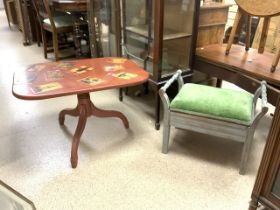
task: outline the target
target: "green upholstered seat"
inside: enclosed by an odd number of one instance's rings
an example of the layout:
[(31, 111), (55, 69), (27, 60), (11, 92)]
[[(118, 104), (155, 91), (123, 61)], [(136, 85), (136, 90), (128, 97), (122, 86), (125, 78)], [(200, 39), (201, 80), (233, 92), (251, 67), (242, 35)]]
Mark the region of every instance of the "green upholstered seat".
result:
[[(74, 22), (73, 17), (69, 15), (64, 15), (66, 16), (58, 16), (53, 18), (54, 20), (54, 21), (56, 28), (65, 27), (73, 26)], [(44, 24), (50, 25), (50, 21), (49, 18), (47, 18), (43, 20)]]
[(246, 92), (228, 89), (224, 89), (207, 86), (203, 85), (193, 84), (185, 84), (181, 89), (177, 95), (171, 102), (170, 109), (174, 110), (195, 112), (212, 116), (237, 120), (248, 122), (252, 121), (252, 115), (253, 95)]

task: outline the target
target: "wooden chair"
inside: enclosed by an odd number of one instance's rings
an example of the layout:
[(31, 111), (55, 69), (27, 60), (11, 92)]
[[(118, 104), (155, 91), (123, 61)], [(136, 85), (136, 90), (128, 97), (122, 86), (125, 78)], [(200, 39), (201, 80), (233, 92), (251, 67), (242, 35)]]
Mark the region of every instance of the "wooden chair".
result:
[[(159, 90), (159, 94), (163, 103), (164, 109), (163, 132), (162, 152), (167, 154), (168, 150), (170, 131), (170, 127), (173, 126), (177, 128), (185, 129), (233, 140), (244, 142), (239, 172), (240, 174), (244, 174), (251, 145), (256, 127), (259, 121), (266, 113), (268, 111), (266, 93), (266, 83), (262, 81), (261, 86), (256, 91), (253, 97), (250, 93), (227, 89), (224, 89), (202, 85), (188, 83), (184, 85), (180, 70), (178, 70), (168, 82)], [(169, 98), (166, 92), (167, 88), (177, 79), (179, 86), (179, 91), (175, 98), (170, 102)], [(261, 96), (262, 98), (262, 108), (260, 112), (256, 113), (256, 105), (257, 99)]]
[[(250, 47), (251, 20), (251, 16), (263, 17), (264, 19), (260, 42), (258, 50), (259, 53), (263, 53), (266, 41), (269, 26), (270, 18), (274, 16), (280, 15), (280, 0), (270, 0), (266, 1), (262, 0), (235, 0), (238, 6), (238, 10), (234, 22), (229, 39), (226, 50), (226, 55), (228, 55), (232, 44), (234, 40), (234, 37), (242, 16), (244, 16), (247, 18), (246, 25), (246, 46), (245, 48), (247, 52)], [(271, 72), (274, 72), (278, 64), (280, 56), (280, 42), (279, 46), (272, 62)]]
[[(59, 60), (59, 42), (58, 35), (64, 33), (73, 33), (74, 27), (75, 19), (72, 15), (68, 15), (67, 13), (57, 15), (53, 15), (49, 5), (49, 1), (47, 0), (32, 0), (34, 7), (36, 11), (41, 30), (44, 53), (44, 57), (47, 58), (47, 53), (51, 51), (53, 51), (54, 52), (55, 60)], [(52, 36), (52, 38), (53, 50), (49, 50), (47, 45), (48, 43), (46, 31), (51, 32)]]

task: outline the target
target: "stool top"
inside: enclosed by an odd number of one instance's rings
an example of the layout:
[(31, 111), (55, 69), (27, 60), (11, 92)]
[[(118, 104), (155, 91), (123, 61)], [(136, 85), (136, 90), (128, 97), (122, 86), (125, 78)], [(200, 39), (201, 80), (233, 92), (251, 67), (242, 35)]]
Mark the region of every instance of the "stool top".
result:
[(225, 119), (238, 120), (244, 122), (250, 123), (252, 119), (253, 97), (250, 93), (229, 89), (225, 89), (219, 88), (196, 84), (186, 83), (180, 90), (176, 97), (171, 101), (170, 108), (175, 111), (184, 111), (207, 115), (214, 117), (227, 118)]
[(278, 0), (235, 0), (238, 6), (247, 13), (256, 16), (263, 16), (261, 17), (268, 16), (273, 16), (280, 15), (280, 1)]

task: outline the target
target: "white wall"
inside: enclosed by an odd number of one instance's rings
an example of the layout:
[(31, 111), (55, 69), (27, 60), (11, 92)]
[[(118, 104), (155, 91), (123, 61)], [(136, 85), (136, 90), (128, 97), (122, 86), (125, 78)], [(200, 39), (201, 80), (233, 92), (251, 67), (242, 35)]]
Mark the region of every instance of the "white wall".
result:
[(4, 0), (0, 0), (0, 9), (3, 9), (4, 8), (3, 1)]

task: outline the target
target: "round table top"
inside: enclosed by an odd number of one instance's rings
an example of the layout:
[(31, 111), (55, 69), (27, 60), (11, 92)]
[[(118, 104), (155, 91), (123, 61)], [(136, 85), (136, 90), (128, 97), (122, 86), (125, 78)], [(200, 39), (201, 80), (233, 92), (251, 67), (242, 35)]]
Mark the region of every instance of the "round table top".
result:
[(280, 15), (280, 0), (235, 0), (237, 4), (241, 9), (250, 14), (256, 16), (273, 16)]

